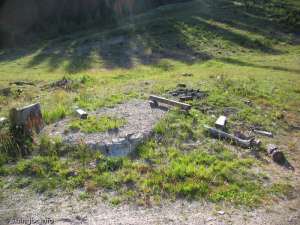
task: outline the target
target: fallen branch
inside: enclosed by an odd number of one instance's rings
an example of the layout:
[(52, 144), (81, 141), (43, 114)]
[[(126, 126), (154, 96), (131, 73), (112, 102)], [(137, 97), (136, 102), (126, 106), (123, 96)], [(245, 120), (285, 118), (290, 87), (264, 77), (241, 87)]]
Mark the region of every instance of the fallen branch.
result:
[(216, 138), (228, 140), (244, 148), (250, 148), (254, 146), (255, 144), (254, 145), (253, 139), (248, 140), (244, 140), (237, 137), (231, 134), (229, 134), (221, 130), (204, 125), (204, 128), (209, 131), (210, 135)]
[(259, 130), (254, 129), (253, 132), (261, 135), (269, 137), (273, 137), (273, 134), (270, 132)]

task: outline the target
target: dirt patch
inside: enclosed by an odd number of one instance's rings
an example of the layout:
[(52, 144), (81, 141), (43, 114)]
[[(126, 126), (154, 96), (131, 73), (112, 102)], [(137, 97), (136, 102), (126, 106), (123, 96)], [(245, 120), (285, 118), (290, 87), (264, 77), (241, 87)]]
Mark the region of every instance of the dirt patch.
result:
[(0, 224), (4, 224), (12, 218), (39, 218), (37, 219), (49, 218), (53, 220), (55, 225), (71, 225), (79, 224), (94, 225), (99, 224), (112, 225), (116, 224), (129, 225), (168, 224), (181, 224), (225, 225), (229, 224), (244, 225), (258, 225), (262, 224), (269, 225), (300, 225), (299, 199), (287, 200), (282, 200), (272, 205), (268, 205), (255, 209), (244, 208), (244, 207), (239, 208), (226, 204), (216, 204), (196, 201), (192, 202), (181, 200), (174, 202), (163, 202), (160, 206), (146, 207), (141, 207), (134, 205), (126, 204), (115, 207), (102, 201), (101, 198), (97, 197), (83, 201), (78, 198), (79, 193), (75, 192), (71, 195), (67, 195), (60, 193), (55, 196), (49, 197), (42, 195), (33, 194), (25, 190), (12, 194), (6, 196), (8, 196), (0, 207)]
[(138, 144), (150, 136), (155, 125), (164, 115), (166, 111), (159, 108), (151, 108), (147, 101), (137, 100), (132, 100), (132, 101), (121, 104), (113, 108), (103, 108), (89, 114), (99, 117), (102, 116), (109, 116), (127, 120), (126, 121), (126, 125), (112, 131), (94, 133), (72, 132), (67, 129), (72, 119), (68, 118), (46, 127), (43, 132), (51, 136), (57, 136), (62, 137), (63, 141), (69, 144), (73, 144), (75, 145), (83, 142), (93, 149), (98, 150), (108, 155), (115, 156), (122, 156), (127, 155), (135, 149)]

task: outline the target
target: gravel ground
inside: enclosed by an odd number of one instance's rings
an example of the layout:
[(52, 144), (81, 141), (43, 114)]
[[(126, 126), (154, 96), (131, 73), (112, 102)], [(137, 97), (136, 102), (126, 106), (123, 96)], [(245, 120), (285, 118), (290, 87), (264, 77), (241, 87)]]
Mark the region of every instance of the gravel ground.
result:
[(166, 111), (161, 108), (151, 108), (147, 101), (137, 100), (133, 100), (119, 105), (113, 108), (102, 108), (95, 112), (90, 113), (90, 115), (103, 116), (109, 116), (118, 118), (122, 118), (126, 120), (126, 124), (118, 129), (118, 131), (112, 132), (90, 133), (89, 134), (81, 132), (71, 132), (65, 133), (68, 127), (71, 119), (68, 118), (46, 127), (43, 132), (51, 136), (57, 136), (62, 137), (65, 142), (72, 144), (83, 142), (88, 145), (93, 149), (100, 150), (111, 155), (126, 155), (132, 151), (136, 145), (138, 143), (150, 136), (154, 126), (163, 116)]

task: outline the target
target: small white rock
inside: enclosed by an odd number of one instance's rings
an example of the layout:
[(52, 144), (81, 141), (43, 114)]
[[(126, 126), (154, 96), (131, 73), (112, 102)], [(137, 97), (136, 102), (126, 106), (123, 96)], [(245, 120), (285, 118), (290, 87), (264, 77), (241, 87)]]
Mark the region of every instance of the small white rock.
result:
[(223, 116), (220, 116), (216, 122), (215, 123), (216, 128), (224, 130), (226, 126), (227, 121), (227, 117)]
[(223, 211), (218, 211), (219, 216), (220, 215), (224, 215), (226, 213)]

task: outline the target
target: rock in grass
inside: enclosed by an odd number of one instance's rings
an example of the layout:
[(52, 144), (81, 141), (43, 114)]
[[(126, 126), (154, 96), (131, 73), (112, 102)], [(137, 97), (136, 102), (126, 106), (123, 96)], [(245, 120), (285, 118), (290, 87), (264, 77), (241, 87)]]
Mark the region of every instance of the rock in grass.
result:
[(270, 156), (272, 157), (273, 161), (279, 164), (284, 164), (286, 160), (284, 154), (280, 151), (279, 150), (277, 146), (273, 144), (269, 144), (267, 147), (267, 151)]
[(31, 133), (34, 131), (38, 133), (41, 131), (44, 126), (44, 123), (41, 111), (41, 107), (39, 103), (37, 103), (21, 108), (15, 108), (11, 109), (10, 114), (10, 120), (11, 124), (15, 127), (22, 127), (26, 133)]
[(215, 123), (215, 127), (219, 129), (224, 130), (226, 129), (227, 117), (223, 116), (222, 117), (221, 115)]
[(8, 121), (6, 117), (0, 117), (0, 127), (6, 124), (7, 122)]
[(81, 119), (87, 119), (88, 117), (88, 113), (81, 109), (77, 109), (76, 111), (76, 115)]

